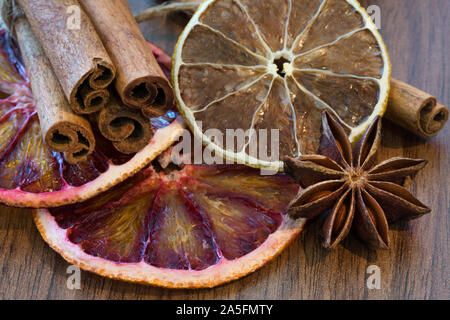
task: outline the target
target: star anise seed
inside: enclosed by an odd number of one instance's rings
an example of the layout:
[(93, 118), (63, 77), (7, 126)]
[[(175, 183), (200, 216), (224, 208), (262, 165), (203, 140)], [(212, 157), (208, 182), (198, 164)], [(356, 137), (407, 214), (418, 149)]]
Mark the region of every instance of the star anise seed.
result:
[(326, 248), (333, 248), (348, 235), (351, 228), (355, 230), (359, 238), (371, 248), (377, 248), (388, 249), (390, 245), (388, 230), (388, 223), (401, 219), (413, 219), (429, 213), (430, 209), (418, 200), (407, 190), (402, 185), (406, 179), (420, 170), (427, 164), (427, 160), (402, 158), (393, 158), (375, 165), (376, 154), (380, 144), (382, 123), (381, 118), (376, 119), (353, 150), (346, 133), (340, 122), (328, 113), (324, 111), (322, 127), (322, 136), (319, 149), (320, 155), (305, 155), (295, 159), (289, 157), (285, 158), (285, 169), (304, 190), (299, 195), (290, 207), (289, 214), (294, 218), (304, 218), (313, 219), (324, 213), (329, 211), (322, 226), (323, 243)]

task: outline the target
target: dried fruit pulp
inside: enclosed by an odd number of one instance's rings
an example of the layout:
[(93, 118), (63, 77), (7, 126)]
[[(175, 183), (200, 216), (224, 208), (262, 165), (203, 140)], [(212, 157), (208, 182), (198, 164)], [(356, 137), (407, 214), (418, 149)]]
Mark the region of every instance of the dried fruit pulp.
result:
[(298, 192), (299, 187), (286, 175), (262, 176), (258, 170), (242, 166), (202, 166), (188, 165), (181, 169), (169, 173), (157, 172), (150, 167), (111, 190), (83, 203), (47, 210), (40, 209), (35, 215), (35, 221), (45, 240), (67, 260), (86, 269), (108, 277), (130, 281), (176, 288), (212, 287), (241, 277), (255, 270), (270, 260), (289, 244), (302, 229), (305, 220), (292, 221), (286, 214), (287, 206)]
[(0, 30), (0, 89), (4, 99), (0, 101), (0, 202), (13, 206), (38, 207), (48, 207), (66, 204), (84, 200), (106, 190), (142, 169), (161, 152), (175, 141), (184, 127), (175, 119), (177, 114), (172, 111), (163, 117), (152, 119), (152, 124), (156, 134), (148, 146), (135, 155), (124, 155), (116, 152), (110, 142), (96, 134), (97, 148), (87, 161), (78, 165), (71, 165), (65, 162), (62, 154), (50, 151), (43, 142), (40, 132), (39, 122), (28, 80), (17, 47), (4, 30)]
[(268, 145), (268, 159), (252, 153), (250, 147), (256, 141), (252, 135), (243, 145), (229, 147), (211, 139), (205, 132), (210, 129), (217, 129), (225, 135), (227, 129), (246, 130), (275, 129), (279, 129), (280, 160), (285, 156), (296, 156), (307, 153), (315, 153), (319, 143), (322, 111), (328, 110), (338, 117), (344, 126), (351, 141), (357, 140), (376, 117), (384, 113), (389, 90), (390, 66), (387, 51), (379, 34), (370, 18), (355, 0), (209, 0), (202, 5), (191, 20), (180, 38), (174, 55), (173, 82), (179, 109), (195, 134), (220, 154), (243, 163), (258, 167), (282, 167), (282, 162), (271, 158), (271, 144)]

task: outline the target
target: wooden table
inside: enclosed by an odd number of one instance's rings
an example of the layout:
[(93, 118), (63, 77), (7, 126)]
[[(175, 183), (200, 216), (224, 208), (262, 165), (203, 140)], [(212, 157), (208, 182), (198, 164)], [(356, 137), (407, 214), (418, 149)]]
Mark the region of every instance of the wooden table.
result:
[[(33, 224), (30, 210), (0, 207), (0, 299), (425, 299), (450, 299), (449, 281), (449, 200), (450, 125), (437, 137), (428, 141), (424, 141), (385, 121), (385, 130), (380, 159), (396, 156), (428, 159), (430, 163), (416, 178), (409, 189), (433, 209), (432, 214), (416, 221), (400, 223), (391, 226), (392, 250), (375, 252), (368, 250), (351, 236), (337, 250), (329, 251), (322, 249), (318, 235), (318, 224), (314, 223), (280, 256), (258, 271), (238, 281), (214, 289), (196, 290), (170, 290), (125, 283), (82, 272), (81, 290), (69, 290), (66, 285), (68, 264), (44, 243)], [(368, 0), (361, 3), (366, 7), (373, 4), (380, 6), (382, 33), (390, 51), (394, 76), (436, 95), (443, 105), (450, 106), (450, 26), (447, 19), (450, 14), (450, 0)], [(170, 22), (170, 28), (164, 27), (160, 21), (158, 31), (152, 31), (147, 23), (142, 25), (147, 37), (171, 52), (174, 42), (172, 31), (180, 32), (183, 27)], [(381, 289), (369, 290), (366, 285), (369, 265), (379, 266), (381, 274)], [(131, 0), (132, 8), (137, 11), (147, 8), (153, 0)]]

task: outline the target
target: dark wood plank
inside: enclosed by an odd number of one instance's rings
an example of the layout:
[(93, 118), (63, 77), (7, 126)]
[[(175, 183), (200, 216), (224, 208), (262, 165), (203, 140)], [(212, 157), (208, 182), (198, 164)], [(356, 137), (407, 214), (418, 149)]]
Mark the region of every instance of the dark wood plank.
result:
[[(385, 121), (385, 129), (380, 159), (396, 156), (427, 158), (431, 163), (419, 174), (409, 189), (433, 208), (432, 214), (415, 221), (398, 223), (391, 226), (392, 250), (375, 252), (366, 249), (352, 237), (334, 252), (322, 249), (317, 233), (318, 223), (312, 223), (296, 241), (276, 259), (260, 270), (243, 279), (214, 289), (196, 290), (170, 290), (125, 283), (104, 278), (82, 271), (81, 290), (69, 290), (66, 285), (68, 264), (42, 241), (32, 222), (31, 211), (4, 207), (0, 207), (0, 299), (381, 299), (449, 299), (449, 199), (450, 125), (437, 137), (427, 141), (422, 140)], [(450, 75), (448, 55), (450, 51), (448, 16), (450, 12), (450, 0), (368, 0), (361, 3), (365, 7), (374, 3), (381, 8), (382, 33), (390, 51), (393, 68), (393, 75), (435, 95), (444, 105), (450, 105)], [(147, 23), (142, 26), (146, 37), (171, 52), (176, 39), (174, 35), (183, 28), (177, 23), (160, 20), (156, 23)], [(366, 286), (366, 270), (369, 265), (378, 265), (381, 271), (381, 290), (368, 290)], [(153, 0), (130, 0), (134, 10), (138, 11), (149, 6)]]

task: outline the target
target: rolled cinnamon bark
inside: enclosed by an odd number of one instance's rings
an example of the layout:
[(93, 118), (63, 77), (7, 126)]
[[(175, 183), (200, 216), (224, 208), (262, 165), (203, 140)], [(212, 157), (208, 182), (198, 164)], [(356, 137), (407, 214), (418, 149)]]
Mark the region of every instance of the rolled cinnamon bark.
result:
[(117, 68), (117, 77), (115, 81), (115, 86), (123, 102), (129, 107), (141, 109), (146, 116), (157, 116), (165, 114), (172, 106), (174, 97), (171, 85), (158, 64), (135, 20), (126, 0), (79, 0), (84, 9), (91, 19), (96, 28), (98, 33)]
[(16, 0), (24, 11), (30, 23), (34, 33), (40, 42), (68, 99), (73, 110), (80, 114), (89, 114), (100, 110), (107, 102), (101, 100), (106, 97), (95, 95), (95, 99), (85, 98), (89, 93), (107, 88), (112, 82), (115, 76), (115, 68), (106, 50), (96, 32), (94, 27), (77, 0)]
[(120, 152), (126, 154), (130, 154), (135, 153), (143, 149), (150, 142), (153, 132), (148, 118), (144, 117), (141, 113), (129, 108), (125, 106), (117, 95), (113, 93), (109, 104), (102, 110), (98, 113), (97, 121), (99, 129), (102, 135), (113, 143), (114, 147)]
[(110, 96), (108, 89), (92, 89), (89, 85), (85, 84), (80, 87), (79, 93), (82, 101), (85, 106), (90, 106), (91, 113), (93, 113), (95, 109), (97, 111), (102, 110), (106, 106), (109, 101)]
[(65, 153), (65, 158), (67, 162), (74, 164), (84, 161), (89, 154), (95, 149), (95, 139), (89, 122), (84, 118), (73, 113), (49, 62), (38, 41), (34, 35), (29, 24), (24, 15), (20, 15), (15, 18), (14, 29), (22, 54), (36, 103), (37, 110), (40, 122), (41, 132), (44, 140), (52, 150)]
[(416, 134), (425, 138), (429, 138), (437, 135), (443, 128), (448, 120), (449, 114), (448, 108), (438, 103), (435, 97), (412, 86), (396, 79), (391, 79), (391, 88), (388, 105), (385, 117), (391, 121)]

